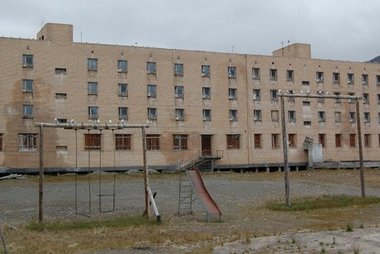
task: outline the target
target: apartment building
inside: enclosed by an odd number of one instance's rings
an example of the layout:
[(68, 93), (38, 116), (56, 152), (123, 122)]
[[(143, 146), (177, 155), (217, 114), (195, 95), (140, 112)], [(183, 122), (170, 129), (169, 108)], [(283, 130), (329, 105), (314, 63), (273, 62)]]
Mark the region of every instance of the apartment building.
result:
[[(311, 46), (307, 44), (293, 44), (275, 51), (269, 56), (127, 46), (73, 42), (73, 25), (48, 23), (37, 33), (37, 39), (0, 38), (0, 166), (4, 169), (19, 171), (32, 171), (38, 167), (39, 153), (38, 149), (39, 135), (34, 123), (41, 122), (113, 123), (140, 124), (149, 124), (147, 131), (148, 167), (160, 169), (173, 169), (177, 162), (200, 152), (209, 155), (222, 154), (221, 159), (215, 161), (215, 168), (264, 168), (281, 166), (283, 161), (278, 90), (287, 91), (291, 93), (309, 92), (313, 94), (322, 91), (337, 95), (356, 95), (364, 97), (359, 106), (362, 120), (364, 161), (379, 162), (380, 148), (380, 64), (316, 59), (311, 59)], [(308, 151), (302, 146), (306, 138), (322, 145), (324, 161), (358, 161), (358, 148), (355, 104), (350, 101), (321, 99), (286, 99), (285, 106), (289, 145), (289, 161), (291, 166), (306, 166), (308, 162)], [(44, 164), (47, 169), (65, 169), (95, 167), (125, 169), (142, 167), (142, 135), (137, 129), (111, 130), (71, 130), (55, 128), (45, 130)]]

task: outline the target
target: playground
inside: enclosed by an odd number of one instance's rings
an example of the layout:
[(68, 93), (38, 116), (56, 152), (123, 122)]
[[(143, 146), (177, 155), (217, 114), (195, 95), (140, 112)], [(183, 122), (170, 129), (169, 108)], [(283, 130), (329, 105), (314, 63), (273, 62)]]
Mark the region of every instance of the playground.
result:
[[(170, 174), (154, 173), (150, 174), (150, 187), (156, 194), (155, 199), (161, 216), (161, 223), (157, 224), (154, 215), (149, 220), (141, 219), (145, 208), (144, 195), (144, 174), (138, 171), (127, 174), (116, 174), (116, 180), (114, 185), (114, 175), (105, 173), (102, 177), (103, 193), (112, 193), (115, 186), (115, 203), (112, 195), (103, 197), (101, 205), (103, 210), (113, 212), (100, 212), (98, 195), (91, 196), (91, 213), (88, 213), (88, 179), (93, 182), (91, 189), (93, 193), (98, 193), (98, 174), (78, 175), (69, 174), (58, 176), (45, 176), (44, 191), (44, 221), (50, 225), (76, 222), (78, 227), (66, 228), (55, 227), (42, 230), (31, 229), (31, 221), (38, 221), (38, 177), (34, 176), (0, 181), (0, 217), (3, 227), (4, 237), (9, 253), (190, 253), (223, 253), (253, 251), (257, 246), (261, 246), (261, 253), (290, 250), (292, 244), (295, 250), (319, 253), (324, 249), (331, 248), (342, 253), (353, 253), (352, 249), (367, 250), (360, 237), (370, 231), (374, 234), (379, 234), (378, 227), (380, 220), (380, 204), (358, 205), (340, 208), (288, 212), (271, 210), (266, 207), (267, 202), (284, 203), (284, 176), (282, 172), (268, 173), (202, 173), (204, 184), (222, 212), (221, 222), (206, 222), (207, 216), (199, 197), (193, 203), (192, 214), (178, 216), (178, 204), (180, 173)], [(291, 201), (301, 198), (341, 194), (360, 197), (360, 187), (359, 170), (309, 170), (289, 173)], [(367, 196), (380, 197), (380, 171), (376, 169), (365, 169)], [(135, 218), (135, 222), (128, 226), (107, 226), (108, 220), (120, 220), (120, 218)], [(315, 232), (321, 234), (308, 244), (302, 242), (300, 237)], [(82, 222), (98, 222), (97, 226), (80, 228)], [(360, 234), (355, 240), (355, 246), (348, 244), (344, 245), (344, 241), (351, 241), (355, 234)], [(350, 234), (346, 240), (334, 232)], [(334, 246), (330, 245), (334, 238), (336, 242)]]

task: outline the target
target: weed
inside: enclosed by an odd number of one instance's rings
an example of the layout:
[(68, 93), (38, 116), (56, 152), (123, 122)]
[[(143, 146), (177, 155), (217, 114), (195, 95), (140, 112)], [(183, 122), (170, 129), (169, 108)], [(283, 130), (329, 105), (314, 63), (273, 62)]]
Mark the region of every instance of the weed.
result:
[(348, 224), (350, 223), (346, 224), (346, 232), (353, 232), (353, 228), (352, 224)]
[(326, 253), (326, 252), (325, 248), (322, 248), (320, 252), (322, 254)]

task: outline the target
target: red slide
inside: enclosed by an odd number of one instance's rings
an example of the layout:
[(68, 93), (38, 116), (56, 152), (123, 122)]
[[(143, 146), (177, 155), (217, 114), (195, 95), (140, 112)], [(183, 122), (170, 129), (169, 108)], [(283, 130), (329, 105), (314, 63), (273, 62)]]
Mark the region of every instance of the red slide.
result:
[(221, 216), (222, 214), (218, 206), (207, 190), (200, 173), (198, 169), (194, 169), (190, 170), (187, 170), (187, 174), (191, 181), (194, 189), (200, 199), (203, 206), (206, 211), (206, 218), (208, 222), (210, 219), (214, 219), (221, 220)]

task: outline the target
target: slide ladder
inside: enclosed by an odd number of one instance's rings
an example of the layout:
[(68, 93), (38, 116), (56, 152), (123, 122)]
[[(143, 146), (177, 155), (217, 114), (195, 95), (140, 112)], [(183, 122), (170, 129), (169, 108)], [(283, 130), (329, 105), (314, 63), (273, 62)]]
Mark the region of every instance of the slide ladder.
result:
[[(199, 170), (194, 168), (195, 169), (192, 169), (186, 170), (187, 176), (190, 181), (192, 188), (191, 194), (193, 191), (196, 193), (202, 204), (202, 205), (206, 212), (206, 219), (207, 221), (216, 220), (221, 221), (221, 216), (222, 214), (220, 209), (217, 204), (211, 196), (208, 191), (205, 185)], [(192, 202), (192, 194), (190, 198), (191, 200), (191, 204)], [(181, 196), (181, 189), (180, 191), (180, 198)], [(190, 205), (190, 209), (192, 208)]]

